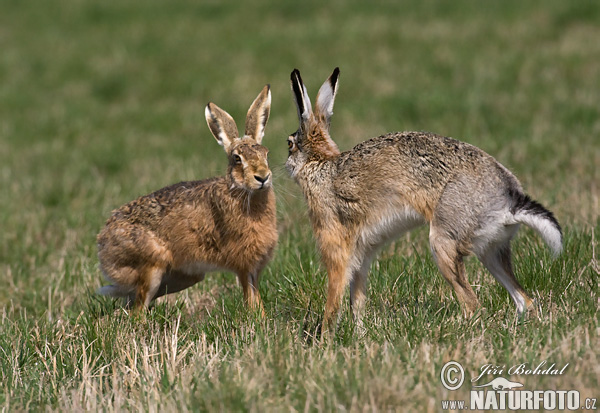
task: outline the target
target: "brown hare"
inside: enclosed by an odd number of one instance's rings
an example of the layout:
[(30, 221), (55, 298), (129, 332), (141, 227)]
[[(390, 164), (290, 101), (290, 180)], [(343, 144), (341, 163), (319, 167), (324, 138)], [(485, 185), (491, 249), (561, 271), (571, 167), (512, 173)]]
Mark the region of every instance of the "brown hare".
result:
[(229, 163), (226, 175), (200, 181), (183, 182), (169, 186), (135, 200), (114, 211), (97, 238), (100, 266), (106, 278), (113, 283), (98, 290), (100, 294), (123, 298), (137, 307), (148, 307), (153, 300), (166, 294), (180, 291), (203, 280), (207, 272), (222, 270), (235, 272), (243, 289), (245, 304), (263, 311), (258, 286), (260, 273), (271, 258), (277, 242), (276, 209), (274, 193), (272, 187), (272, 175), (267, 162), (268, 149), (261, 145), (270, 111), (271, 97), (268, 84), (253, 102), (247, 114), (244, 137), (239, 138), (235, 122), (229, 114), (211, 102), (206, 106), (205, 115), (210, 130), (227, 155)]
[(453, 289), (466, 314), (471, 316), (480, 304), (466, 277), (463, 259), (470, 254), (476, 255), (493, 276), (507, 289), (520, 314), (534, 305), (533, 301), (517, 281), (512, 270), (510, 242), (521, 224), (526, 224), (538, 232), (556, 255), (562, 248), (561, 228), (552, 213), (526, 195), (516, 177), (491, 156), (474, 146), (454, 139), (424, 132), (407, 132), (391, 133), (362, 142), (350, 150), (341, 153), (329, 133), (334, 101), (338, 85), (339, 71), (337, 67), (318, 92), (314, 112), (298, 69), (291, 73), (291, 84), (300, 123), (300, 128), (288, 138), (289, 153), (286, 166), (291, 175), (301, 187), (307, 202), (313, 229), (328, 276), (328, 288), (325, 315), (325, 327), (334, 327), (346, 284), (350, 284), (350, 304), (355, 318), (358, 322), (366, 299), (367, 272), (378, 249), (387, 242), (420, 225), (428, 223), (430, 247), (440, 272)]

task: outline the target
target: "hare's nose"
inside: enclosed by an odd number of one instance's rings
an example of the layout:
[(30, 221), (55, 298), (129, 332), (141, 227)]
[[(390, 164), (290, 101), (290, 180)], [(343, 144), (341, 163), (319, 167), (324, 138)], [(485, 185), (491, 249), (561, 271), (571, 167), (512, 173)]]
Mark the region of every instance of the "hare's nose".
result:
[(259, 183), (263, 184), (269, 179), (270, 175), (271, 174), (268, 174), (264, 177), (262, 177), (258, 175), (254, 175), (254, 177)]

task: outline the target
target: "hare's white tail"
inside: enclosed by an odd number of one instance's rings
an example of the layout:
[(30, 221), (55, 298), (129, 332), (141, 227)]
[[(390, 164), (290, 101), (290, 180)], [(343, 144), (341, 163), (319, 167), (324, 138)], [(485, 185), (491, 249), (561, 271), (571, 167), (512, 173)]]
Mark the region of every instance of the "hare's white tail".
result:
[(108, 285), (98, 288), (96, 291), (97, 294), (107, 296), (118, 298), (124, 298), (129, 296), (131, 292), (124, 289), (118, 286), (114, 285)]
[(513, 192), (510, 194), (512, 201), (512, 205), (510, 210), (516, 222), (522, 223), (534, 229), (542, 238), (552, 251), (555, 256), (559, 255), (562, 250), (562, 231), (558, 222), (552, 213), (540, 204), (521, 192)]

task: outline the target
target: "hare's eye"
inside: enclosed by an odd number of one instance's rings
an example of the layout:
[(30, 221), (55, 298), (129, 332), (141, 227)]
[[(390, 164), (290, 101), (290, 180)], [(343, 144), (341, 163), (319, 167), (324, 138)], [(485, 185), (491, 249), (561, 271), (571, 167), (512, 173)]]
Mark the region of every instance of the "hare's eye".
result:
[(242, 160), (240, 156), (236, 154), (233, 157), (234, 162), (236, 165), (240, 165), (242, 162)]
[(288, 148), (291, 149), (293, 148), (293, 142), (290, 138), (287, 142), (288, 144)]

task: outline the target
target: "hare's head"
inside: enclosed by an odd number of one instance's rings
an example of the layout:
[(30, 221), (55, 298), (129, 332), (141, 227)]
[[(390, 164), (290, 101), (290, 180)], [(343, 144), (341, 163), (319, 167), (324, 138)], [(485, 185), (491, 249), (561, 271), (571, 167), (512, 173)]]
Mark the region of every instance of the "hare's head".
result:
[(226, 112), (211, 102), (206, 106), (205, 115), (209, 128), (219, 144), (224, 148), (229, 160), (228, 175), (233, 186), (250, 191), (262, 190), (272, 187), (272, 174), (269, 168), (267, 159), (268, 149), (261, 145), (270, 111), (271, 99), (270, 88), (267, 84), (252, 104), (247, 114), (245, 126), (245, 133), (243, 137), (239, 137), (237, 127), (232, 117)]
[(289, 152), (286, 166), (292, 176), (295, 176), (305, 163), (312, 159), (326, 159), (339, 155), (339, 150), (329, 133), (331, 117), (333, 113), (333, 106), (338, 84), (339, 74), (339, 68), (335, 68), (331, 75), (320, 88), (317, 97), (314, 112), (300, 73), (296, 68), (291, 74), (291, 84), (299, 119), (299, 129), (289, 136), (288, 143)]

